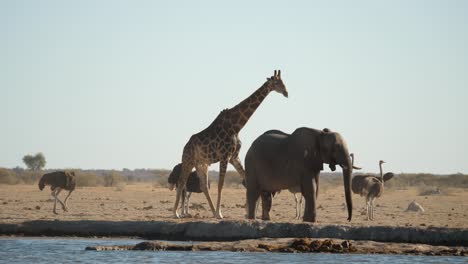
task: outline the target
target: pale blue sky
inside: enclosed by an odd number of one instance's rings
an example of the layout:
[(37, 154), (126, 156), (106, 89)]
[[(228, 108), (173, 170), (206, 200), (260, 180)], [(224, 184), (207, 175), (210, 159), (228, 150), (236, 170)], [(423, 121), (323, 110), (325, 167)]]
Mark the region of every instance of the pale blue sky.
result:
[(270, 94), (240, 133), (243, 144), (241, 155), (242, 161), (252, 141), (265, 130), (276, 129), (291, 133), (296, 127), (329, 128), (339, 132), (345, 137), (352, 152), (356, 153), (357, 163), (367, 171), (377, 171), (379, 158), (387, 161), (385, 169), (397, 172), (468, 173), (468, 48), (468, 1), (15, 1), (0, 1), (0, 119), (2, 123), (0, 137), (0, 167), (24, 166), (21, 160), (25, 154), (45, 153), (48, 168), (131, 168), (170, 168), (180, 161), (183, 147), (191, 135), (205, 128), (223, 108), (232, 107), (257, 89), (276, 69), (280, 69), (290, 95), (288, 99), (277, 93)]

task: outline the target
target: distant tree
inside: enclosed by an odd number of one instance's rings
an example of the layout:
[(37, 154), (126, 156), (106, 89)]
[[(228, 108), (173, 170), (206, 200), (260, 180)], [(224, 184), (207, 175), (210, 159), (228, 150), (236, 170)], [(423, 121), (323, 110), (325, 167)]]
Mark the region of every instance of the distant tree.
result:
[(109, 172), (105, 173), (104, 178), (104, 186), (108, 187), (112, 187), (117, 185), (119, 183), (124, 181), (125, 180), (123, 176), (118, 172), (114, 171)]
[(23, 157), (23, 161), (28, 168), (29, 169), (33, 171), (38, 171), (42, 169), (46, 164), (46, 160), (44, 156), (41, 152), (40, 152), (35, 155), (26, 155)]

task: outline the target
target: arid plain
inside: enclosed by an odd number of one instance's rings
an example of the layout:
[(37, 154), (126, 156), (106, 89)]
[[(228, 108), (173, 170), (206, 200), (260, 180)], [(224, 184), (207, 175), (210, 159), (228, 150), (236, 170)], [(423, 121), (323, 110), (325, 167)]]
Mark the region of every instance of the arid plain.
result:
[[(215, 221), (203, 194), (194, 193), (191, 198), (190, 211), (191, 217), (180, 219), (174, 219), (171, 211), (175, 198), (175, 192), (162, 187), (157, 187), (149, 183), (140, 183), (116, 187), (78, 187), (69, 199), (69, 211), (65, 213), (57, 203), (59, 215), (52, 214), (53, 200), (48, 187), (41, 193), (36, 185), (0, 185), (0, 223), (19, 223), (32, 220), (82, 220), (127, 221)], [(323, 186), (320, 190), (318, 200), (318, 224), (344, 224), (354, 226), (367, 226), (372, 225), (389, 226), (434, 227), (468, 228), (468, 190), (460, 188), (445, 189), (441, 194), (423, 196), (416, 188), (386, 190), (383, 196), (376, 201), (375, 221), (367, 221), (365, 215), (364, 198), (353, 194), (354, 210), (353, 219), (350, 223), (346, 221), (343, 186)], [(227, 187), (223, 189), (222, 210), (225, 220), (245, 220), (245, 189), (241, 188)], [(298, 223), (303, 220), (295, 220), (295, 204), (294, 197), (290, 192), (285, 190), (275, 196), (271, 213), (272, 221)], [(416, 201), (424, 207), (425, 213), (405, 212), (411, 201)], [(211, 194), (214, 202), (216, 198), (216, 189), (212, 187)], [(64, 198), (65, 192), (60, 195)]]

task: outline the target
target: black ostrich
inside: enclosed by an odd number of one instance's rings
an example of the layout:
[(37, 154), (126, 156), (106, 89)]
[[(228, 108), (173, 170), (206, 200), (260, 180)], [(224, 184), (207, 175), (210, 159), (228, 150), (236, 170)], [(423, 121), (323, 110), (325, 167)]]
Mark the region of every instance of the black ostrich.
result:
[[(57, 214), (56, 209), (57, 200), (61, 204), (64, 211), (68, 211), (67, 202), (68, 198), (75, 189), (76, 185), (76, 180), (74, 172), (60, 171), (54, 171), (56, 172), (47, 173), (42, 176), (39, 182), (38, 186), (41, 191), (45, 188), (46, 185), (51, 185), (52, 195), (55, 199), (53, 211), (54, 214)], [(63, 190), (68, 190), (69, 192), (63, 203), (58, 197), (59, 193)]]
[[(182, 215), (188, 215), (189, 207), (189, 200), (192, 192), (198, 193), (202, 193), (200, 186), (200, 178), (196, 171), (192, 171), (189, 176), (186, 183), (186, 187), (182, 193)], [(169, 189), (173, 191), (174, 187), (179, 188), (178, 183), (179, 178), (181, 173), (182, 165), (183, 164), (179, 163), (173, 169), (168, 179), (168, 183), (170, 184)], [(208, 179), (208, 188), (210, 188), (210, 182)]]

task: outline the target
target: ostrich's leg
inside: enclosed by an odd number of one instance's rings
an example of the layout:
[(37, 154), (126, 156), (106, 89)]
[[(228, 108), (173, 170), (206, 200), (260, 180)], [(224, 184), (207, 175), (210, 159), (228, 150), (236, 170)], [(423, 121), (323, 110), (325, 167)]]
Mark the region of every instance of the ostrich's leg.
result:
[(68, 208), (67, 203), (68, 199), (73, 191), (74, 190), (70, 191), (69, 192), (65, 199), (64, 200), (64, 204), (63, 209), (64, 211), (68, 211)]
[(295, 193), (293, 194), (295, 199), (296, 205), (296, 214), (295, 219), (300, 219), (300, 210), (299, 199), (298, 194), (300, 193)]
[[(52, 194), (54, 197), (54, 203), (53, 212), (54, 214), (58, 214), (56, 210), (56, 206), (58, 198), (58, 194), (60, 193), (61, 189), (58, 187), (54, 189), (52, 193)], [(60, 202), (61, 204), (61, 201)]]
[[(192, 171), (193, 165), (191, 164), (182, 162), (182, 168), (181, 173), (178, 180), (177, 186), (180, 186), (180, 188), (177, 188), (177, 191), (175, 203), (173, 209), (173, 213), (175, 218), (180, 218), (180, 216), (178, 212), (179, 203), (182, 197), (184, 191), (186, 187), (186, 183), (189, 176), (191, 169)], [(183, 208), (183, 203), (182, 206)]]
[(61, 204), (63, 210), (64, 209), (65, 211), (65, 206), (64, 202), (61, 201), (59, 197), (59, 195), (63, 189), (61, 188), (57, 188), (56, 197), (57, 197), (57, 201)]
[(187, 194), (185, 200), (185, 215), (188, 215), (189, 214), (188, 211), (190, 204), (190, 196), (192, 196), (192, 192), (187, 192)]

